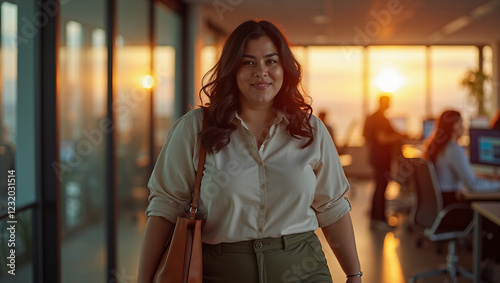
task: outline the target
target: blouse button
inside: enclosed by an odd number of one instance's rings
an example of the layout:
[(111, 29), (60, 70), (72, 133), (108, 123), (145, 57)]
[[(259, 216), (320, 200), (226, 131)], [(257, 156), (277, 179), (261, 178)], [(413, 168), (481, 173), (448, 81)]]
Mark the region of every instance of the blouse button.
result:
[(262, 242), (258, 241), (256, 242), (255, 243), (255, 248), (258, 249), (262, 249), (263, 245)]
[(260, 207), (261, 210), (264, 210), (265, 208), (264, 204), (263, 206), (262, 204)]

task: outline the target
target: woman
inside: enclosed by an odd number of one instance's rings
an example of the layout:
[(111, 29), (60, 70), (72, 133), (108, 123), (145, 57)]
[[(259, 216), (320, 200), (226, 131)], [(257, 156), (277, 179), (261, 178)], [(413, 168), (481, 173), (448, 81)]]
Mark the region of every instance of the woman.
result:
[[(478, 178), (473, 171), (463, 148), (458, 145), (457, 140), (463, 133), (464, 129), (460, 112), (449, 110), (443, 112), (437, 121), (434, 131), (425, 144), (424, 153), (424, 158), (432, 161), (435, 168), (438, 183), (442, 193), (443, 207), (457, 202), (461, 202), (456, 193), (461, 190), (464, 184), (469, 190), (484, 191), (497, 191), (500, 187), (500, 183), (497, 181)], [(495, 282), (498, 277), (496, 274), (495, 260), (499, 262), (500, 252), (500, 232), (495, 224), (489, 223), (486, 219), (483, 224), (483, 229), (489, 232), (491, 237), (483, 239), (483, 258), (481, 266), (481, 278), (482, 282)], [(456, 227), (468, 222), (466, 219), (472, 219), (471, 213), (466, 213), (446, 219), (446, 227)]]
[[(200, 144), (204, 143), (208, 151), (201, 187), (199, 213), (206, 221), (202, 235), (204, 268), (204, 282), (332, 282), (325, 257), (314, 231), (320, 226), (347, 276), (347, 283), (361, 282), (361, 273), (350, 216), (350, 204), (345, 196), (349, 189), (349, 185), (343, 173), (333, 142), (322, 122), (311, 114), (312, 110), (299, 90), (301, 75), (300, 65), (294, 57), (284, 36), (273, 24), (265, 21), (248, 21), (235, 28), (225, 43), (220, 60), (210, 72), (210, 81), (201, 89), (211, 102), (202, 109), (191, 110), (172, 126), (149, 182), (151, 193), (147, 212), (148, 218), (141, 255), (138, 282), (150, 282), (165, 242), (179, 214), (189, 208)], [(208, 112), (208, 128), (202, 132), (203, 110)]]
[(456, 196), (456, 192), (462, 189), (464, 184), (469, 190), (484, 191), (494, 191), (500, 189), (500, 183), (496, 181), (492, 180), (483, 179), (476, 176), (472, 169), (469, 161), (463, 148), (456, 141), (462, 136), (464, 129), (461, 116), (459, 112), (453, 110), (449, 110), (443, 112), (438, 119), (434, 130), (432, 134), (425, 143), (424, 154), (424, 158), (426, 158), (434, 163), (438, 183), (442, 193), (444, 206), (459, 201)]

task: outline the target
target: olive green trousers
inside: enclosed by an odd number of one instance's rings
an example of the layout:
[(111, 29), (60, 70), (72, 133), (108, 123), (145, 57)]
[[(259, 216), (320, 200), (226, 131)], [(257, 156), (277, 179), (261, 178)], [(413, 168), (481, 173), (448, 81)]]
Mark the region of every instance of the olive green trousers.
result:
[(224, 243), (213, 245), (203, 244), (203, 283), (276, 283), (280, 282), (321, 283), (332, 283), (332, 278), (320, 243), (315, 233), (311, 231), (303, 233), (288, 235), (277, 238), (269, 238), (230, 243)]

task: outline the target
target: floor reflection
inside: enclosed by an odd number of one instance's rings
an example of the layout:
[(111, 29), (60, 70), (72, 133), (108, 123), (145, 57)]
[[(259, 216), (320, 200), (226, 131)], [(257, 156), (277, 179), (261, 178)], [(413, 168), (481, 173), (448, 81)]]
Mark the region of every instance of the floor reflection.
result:
[(382, 276), (384, 280), (383, 283), (399, 283), (405, 281), (400, 262), (399, 257), (396, 251), (400, 244), (400, 239), (396, 238), (393, 232), (387, 233), (384, 241), (383, 250), (383, 257), (382, 264), (383, 268), (382, 272)]

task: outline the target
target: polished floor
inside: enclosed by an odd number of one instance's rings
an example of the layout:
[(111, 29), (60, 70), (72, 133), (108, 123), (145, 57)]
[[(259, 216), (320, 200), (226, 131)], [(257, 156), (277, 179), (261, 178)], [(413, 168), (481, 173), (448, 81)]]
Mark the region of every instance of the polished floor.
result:
[[(393, 216), (391, 220), (399, 225), (394, 231), (388, 232), (369, 229), (368, 212), (374, 185), (371, 180), (351, 179), (352, 189), (350, 193), (352, 208), (351, 212), (362, 269), (364, 273), (363, 283), (406, 283), (412, 274), (432, 269), (445, 262), (446, 247), (444, 245), (442, 253), (438, 252), (438, 247), (434, 243), (424, 242), (420, 248), (416, 244), (419, 237), (407, 227), (407, 213), (412, 197), (411, 193), (402, 193), (398, 184), (391, 183), (387, 192), (388, 206)], [(62, 254), (62, 283), (108, 283), (104, 273), (106, 262), (106, 249), (102, 244), (95, 244), (105, 242), (104, 224), (98, 223), (71, 238), (63, 241)], [(140, 246), (145, 220), (143, 208), (129, 209), (130, 214), (120, 218), (118, 229), (119, 237), (118, 245), (119, 255), (118, 269), (114, 272), (115, 278), (112, 282), (121, 283), (136, 283)], [(333, 278), (334, 283), (345, 282), (345, 276), (330, 249), (324, 248)], [(467, 269), (472, 269), (472, 252), (466, 245), (462, 245), (457, 249), (460, 257), (459, 263)], [(0, 279), (0, 283), (7, 282), (28, 282), (21, 269), (18, 276)], [(427, 283), (448, 282), (445, 276), (418, 281)], [(473, 281), (461, 278), (458, 283)], [(320, 238), (324, 243), (321, 232), (317, 231)], [(496, 272), (500, 271), (499, 265)]]

